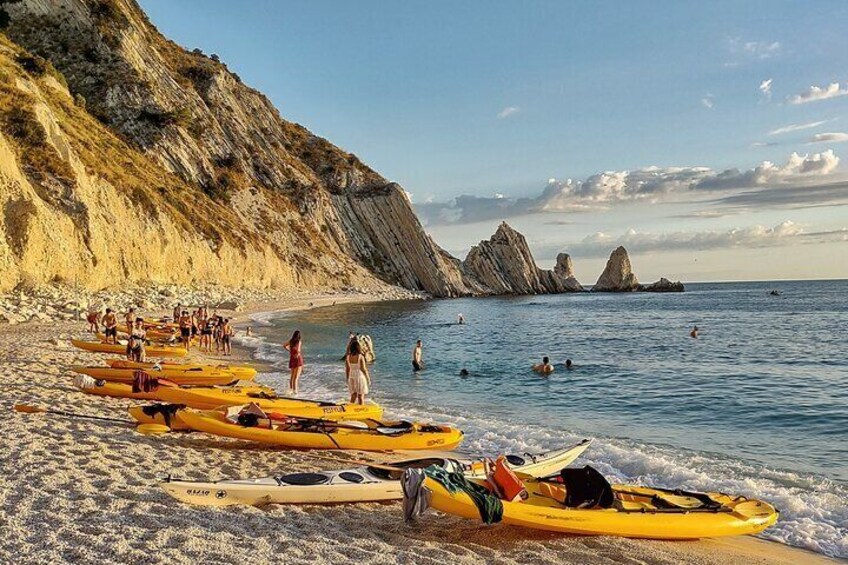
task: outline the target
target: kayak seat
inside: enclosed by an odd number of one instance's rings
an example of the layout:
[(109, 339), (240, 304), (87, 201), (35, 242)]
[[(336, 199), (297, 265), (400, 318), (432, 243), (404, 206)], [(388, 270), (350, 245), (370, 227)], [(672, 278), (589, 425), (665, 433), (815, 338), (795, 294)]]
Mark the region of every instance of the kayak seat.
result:
[(602, 474), (589, 465), (579, 469), (565, 468), (560, 471), (560, 476), (566, 491), (566, 495), (564, 503), (566, 507), (575, 508), (591, 508), (595, 507), (606, 508), (611, 508), (616, 500), (612, 487)]
[(364, 481), (364, 477), (358, 473), (350, 472), (342, 472), (338, 474), (341, 478), (348, 482), (357, 483), (361, 483)]
[(506, 459), (509, 464), (513, 466), (522, 466), (526, 463), (525, 459), (517, 455), (509, 454), (511, 455), (506, 455)]
[(311, 486), (324, 484), (329, 481), (329, 476), (319, 473), (295, 473), (293, 474), (285, 475), (275, 478), (281, 483), (298, 486)]

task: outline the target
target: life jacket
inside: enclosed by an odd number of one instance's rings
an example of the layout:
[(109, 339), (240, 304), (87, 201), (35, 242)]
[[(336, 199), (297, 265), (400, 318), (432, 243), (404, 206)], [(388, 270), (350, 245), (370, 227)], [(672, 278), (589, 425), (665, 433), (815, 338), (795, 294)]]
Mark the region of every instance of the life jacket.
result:
[(508, 465), (505, 457), (501, 454), (494, 463), (489, 459), (486, 460), (487, 468), (487, 476), (490, 483), (500, 498), (507, 501), (513, 502), (527, 499), (528, 493), (523, 483)]

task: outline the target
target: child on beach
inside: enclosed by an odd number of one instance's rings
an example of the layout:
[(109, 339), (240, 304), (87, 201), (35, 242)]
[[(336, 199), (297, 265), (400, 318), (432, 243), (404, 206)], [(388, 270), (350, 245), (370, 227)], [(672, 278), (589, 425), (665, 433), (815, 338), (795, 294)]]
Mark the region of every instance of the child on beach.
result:
[(361, 353), (361, 346), (357, 340), (351, 340), (347, 355), (345, 359), (345, 368), (347, 383), (350, 394), (350, 403), (364, 404), (366, 395), (368, 394), (371, 381), (365, 358)]
[(289, 393), (295, 395), (298, 393), (297, 385), (304, 363), (301, 350), (302, 347), (301, 334), (300, 330), (295, 330), (289, 341), (284, 344), (284, 348), (290, 353), (289, 367), (291, 371)]

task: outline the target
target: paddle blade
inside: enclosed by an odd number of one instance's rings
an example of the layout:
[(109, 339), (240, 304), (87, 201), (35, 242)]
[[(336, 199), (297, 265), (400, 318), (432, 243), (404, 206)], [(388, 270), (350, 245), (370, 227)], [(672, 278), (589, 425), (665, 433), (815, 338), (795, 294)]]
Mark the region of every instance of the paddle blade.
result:
[(14, 410), (18, 412), (27, 413), (41, 413), (46, 411), (46, 410), (38, 407), (29, 405), (21, 404), (14, 405)]
[(165, 434), (170, 432), (170, 428), (168, 426), (159, 424), (141, 424), (136, 427), (137, 432), (143, 435), (160, 435)]

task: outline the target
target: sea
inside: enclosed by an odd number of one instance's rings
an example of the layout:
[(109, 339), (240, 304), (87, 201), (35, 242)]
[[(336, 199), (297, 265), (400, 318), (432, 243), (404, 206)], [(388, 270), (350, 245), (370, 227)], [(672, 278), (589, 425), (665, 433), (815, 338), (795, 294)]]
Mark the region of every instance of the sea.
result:
[[(848, 557), (848, 281), (814, 281), (688, 284), (684, 293), (577, 294), (348, 304), (287, 313), (269, 312), (253, 316), (254, 337), (240, 340), (255, 349), (254, 356), (278, 369), (259, 378), (285, 392), (288, 383), (287, 354), (280, 345), (298, 328), (303, 334), (304, 367), (300, 396), (338, 401), (347, 396), (342, 358), (349, 332), (368, 334), (373, 338), (377, 359), (371, 369), (373, 384), (370, 398), (384, 406), (387, 417), (455, 424), (467, 434), (461, 452), (487, 454), (536, 452), (566, 446), (591, 437), (594, 445), (574, 464), (591, 464), (613, 481), (706, 491), (713, 490), (762, 498), (779, 508), (780, 520), (763, 537), (835, 557)], [(411, 359), (415, 340), (422, 339), (425, 370), (413, 373)], [(530, 370), (547, 355), (556, 368), (545, 378)], [(697, 324), (700, 335), (693, 339), (689, 332)]]

